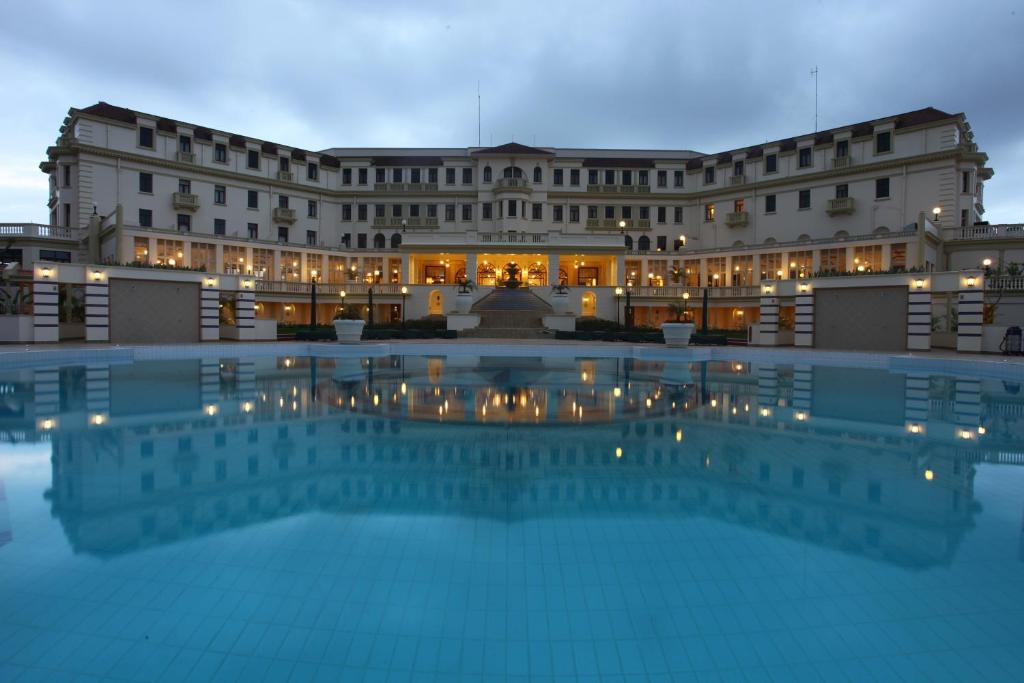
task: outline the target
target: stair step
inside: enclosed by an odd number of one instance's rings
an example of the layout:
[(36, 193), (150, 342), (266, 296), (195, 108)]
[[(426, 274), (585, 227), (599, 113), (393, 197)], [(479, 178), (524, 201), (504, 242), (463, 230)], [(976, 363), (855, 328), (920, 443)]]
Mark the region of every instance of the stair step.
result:
[(481, 327), (471, 329), (463, 330), (458, 333), (459, 338), (480, 338), (503, 339), (544, 339), (553, 337), (553, 334), (541, 328), (485, 328)]
[(528, 290), (518, 289), (498, 288), (475, 303), (471, 309), (473, 313), (488, 311), (532, 311), (543, 314), (552, 312), (550, 305)]

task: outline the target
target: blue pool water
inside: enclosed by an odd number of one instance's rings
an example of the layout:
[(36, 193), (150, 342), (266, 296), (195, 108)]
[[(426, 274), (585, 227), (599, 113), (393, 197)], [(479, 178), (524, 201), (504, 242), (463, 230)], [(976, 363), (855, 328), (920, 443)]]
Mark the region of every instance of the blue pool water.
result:
[(1021, 680), (1024, 665), (1024, 395), (1018, 382), (853, 368), (724, 362), (672, 363), (619, 359), (427, 357), (359, 359), (295, 357), (172, 361), (0, 371), (0, 680), (481, 681), (893, 680)]

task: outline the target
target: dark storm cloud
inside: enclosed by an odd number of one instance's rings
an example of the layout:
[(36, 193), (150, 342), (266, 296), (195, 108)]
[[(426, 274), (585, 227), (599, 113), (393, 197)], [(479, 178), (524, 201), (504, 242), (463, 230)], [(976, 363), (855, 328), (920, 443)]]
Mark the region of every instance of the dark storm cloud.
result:
[(0, 206), (5, 220), (45, 220), (45, 179), (36, 168), (68, 108), (102, 101), (311, 149), (339, 146), (468, 146), (476, 143), (476, 89), (481, 81), (484, 144), (516, 141), (556, 146), (672, 148), (713, 152), (808, 132), (814, 127), (814, 65), (820, 68), (819, 127), (827, 128), (927, 106), (966, 113), (997, 174), (986, 189), (986, 218), (996, 223), (1024, 220), (1024, 201), (1017, 190), (1024, 179), (1024, 138), (1019, 123), (1024, 97), (1023, 3), (913, 2), (878, 4), (727, 2), (520, 2), (511, 3), (355, 3), (257, 2), (172, 4), (40, 2), (0, 4), (0, 65), (7, 102), (0, 119), (8, 136), (0, 169)]

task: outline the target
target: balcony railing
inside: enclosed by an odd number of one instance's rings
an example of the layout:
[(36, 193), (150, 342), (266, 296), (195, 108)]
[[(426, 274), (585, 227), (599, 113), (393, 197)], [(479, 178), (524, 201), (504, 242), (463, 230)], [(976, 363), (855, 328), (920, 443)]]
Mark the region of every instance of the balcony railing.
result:
[(296, 220), (296, 213), (295, 209), (282, 207), (274, 207), (272, 213), (273, 221), (278, 222), (294, 223)]
[(734, 185), (733, 186), (745, 184), (747, 181), (745, 175), (741, 174), (739, 175), (734, 175), (730, 177), (730, 185)]
[(826, 207), (826, 213), (831, 216), (846, 214), (852, 214), (854, 211), (854, 199), (851, 197), (843, 197), (828, 200)]
[(195, 163), (195, 154), (191, 152), (179, 151), (176, 154), (176, 160), (179, 162), (193, 164)]
[(278, 181), (293, 182), (294, 180), (294, 174), (289, 171), (279, 170), (276, 175)]
[(742, 227), (747, 225), (749, 221), (749, 212), (742, 211), (740, 212), (730, 212), (726, 214), (725, 223), (730, 227)]
[(439, 184), (435, 183), (418, 182), (414, 183), (410, 182), (387, 182), (385, 183), (374, 183), (374, 190), (377, 192), (436, 192)]
[(997, 225), (980, 225), (958, 228), (953, 234), (953, 239), (968, 240), (1009, 239), (1024, 239), (1024, 224), (999, 224)]
[[(632, 287), (631, 296), (636, 297), (662, 297), (672, 299), (681, 299), (684, 293), (689, 293), (688, 307), (695, 308), (699, 307), (704, 288), (671, 285), (673, 286), (646, 286)], [(718, 286), (708, 287), (709, 298), (714, 299), (738, 297), (758, 297), (760, 294), (758, 286), (751, 285), (749, 286)]]
[(177, 192), (173, 194), (172, 202), (175, 209), (190, 210), (195, 210), (199, 208), (199, 199), (197, 194)]
[(0, 237), (18, 237), (72, 241), (78, 241), (81, 237), (83, 231), (78, 228), (29, 223), (0, 223)]
[(409, 217), (405, 218), (399, 217), (374, 217), (372, 225), (376, 228), (383, 228), (387, 227), (394, 228), (436, 228), (439, 224), (438, 218), (434, 217)]
[(987, 278), (985, 282), (985, 288), (988, 290), (1018, 292), (1024, 292), (1024, 277), (1001, 277), (997, 278)]
[[(255, 292), (266, 294), (302, 295), (309, 296), (311, 292), (311, 283), (298, 281), (285, 281), (257, 280), (255, 284)], [(317, 289), (318, 295), (337, 295), (340, 303), (340, 291), (346, 292), (346, 297), (368, 295), (369, 285), (364, 282), (353, 282), (341, 283), (317, 283)], [(373, 286), (374, 295), (400, 295), (402, 284), (378, 283)]]
[(479, 233), (479, 242), (484, 243), (523, 244), (540, 244), (549, 242), (547, 234), (539, 233), (513, 232), (505, 232)]
[(602, 193), (627, 194), (650, 193), (650, 186), (633, 184), (626, 185), (612, 184), (587, 184), (587, 192)]
[(832, 169), (846, 169), (852, 167), (852, 159), (849, 155), (844, 157), (836, 157), (832, 159)]
[(494, 183), (494, 191), (509, 190), (520, 190), (531, 191), (530, 183), (524, 178), (498, 178)]

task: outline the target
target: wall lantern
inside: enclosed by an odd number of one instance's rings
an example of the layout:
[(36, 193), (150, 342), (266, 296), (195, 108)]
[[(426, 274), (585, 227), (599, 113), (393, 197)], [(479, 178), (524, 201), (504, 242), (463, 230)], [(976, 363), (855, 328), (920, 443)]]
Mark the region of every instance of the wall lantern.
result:
[(249, 289), (253, 288), (254, 284), (254, 281), (249, 279), (243, 279), (241, 282), (241, 286), (245, 289)]
[(51, 278), (52, 273), (52, 269), (48, 267), (43, 267), (40, 271), (42, 277), (46, 279)]
[(801, 283), (799, 286), (799, 290), (804, 293), (808, 292), (809, 286), (807, 283)]
[(914, 280), (914, 287), (917, 289), (923, 289), (925, 285), (925, 283), (924, 279), (919, 278)]
[(209, 277), (204, 280), (207, 287), (214, 287), (216, 283), (216, 279), (212, 277)]
[(766, 294), (771, 294), (772, 292), (772, 287), (769, 285), (765, 285), (763, 288), (763, 292)]
[(97, 282), (102, 281), (104, 277), (104, 273), (98, 270), (94, 270), (91, 274), (92, 280)]
[(966, 286), (969, 287), (974, 287), (976, 284), (976, 278), (972, 276), (968, 276), (966, 279)]

